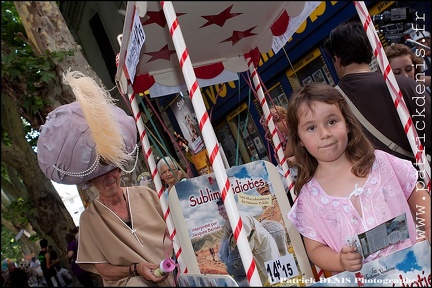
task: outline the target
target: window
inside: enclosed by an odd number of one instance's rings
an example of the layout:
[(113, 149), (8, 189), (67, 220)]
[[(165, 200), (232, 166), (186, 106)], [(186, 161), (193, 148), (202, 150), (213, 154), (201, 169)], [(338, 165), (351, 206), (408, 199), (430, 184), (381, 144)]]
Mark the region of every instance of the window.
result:
[(102, 22), (98, 13), (96, 13), (89, 22), (91, 28), (94, 36), (98, 45), (102, 56), (106, 65), (108, 71), (110, 75), (111, 79), (114, 79), (117, 71), (115, 60), (116, 56), (110, 42)]

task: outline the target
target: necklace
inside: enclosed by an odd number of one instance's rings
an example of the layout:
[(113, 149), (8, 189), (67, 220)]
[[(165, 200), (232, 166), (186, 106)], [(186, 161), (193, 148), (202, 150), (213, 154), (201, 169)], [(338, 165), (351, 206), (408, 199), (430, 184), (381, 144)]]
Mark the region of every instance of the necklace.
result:
[[(98, 202), (102, 204), (114, 214), (121, 220), (129, 226), (131, 226), (131, 219), (130, 215), (129, 204), (127, 200), (126, 199), (125, 192), (124, 194), (122, 190), (122, 198), (117, 198), (113, 201), (110, 201), (109, 205), (107, 205), (104, 201), (104, 200), (99, 197), (97, 198)], [(124, 205), (123, 207), (123, 203), (125, 203)]]

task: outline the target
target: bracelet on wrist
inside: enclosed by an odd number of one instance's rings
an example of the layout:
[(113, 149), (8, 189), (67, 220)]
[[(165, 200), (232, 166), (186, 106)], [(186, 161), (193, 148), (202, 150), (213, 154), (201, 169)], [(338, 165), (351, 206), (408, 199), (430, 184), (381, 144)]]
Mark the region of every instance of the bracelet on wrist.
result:
[(133, 263), (134, 269), (133, 274), (134, 272), (134, 276), (138, 276), (141, 274), (139, 274), (137, 269), (138, 263)]
[[(139, 275), (137, 269), (137, 267), (138, 263), (133, 263), (129, 265), (129, 275), (130, 277), (134, 276), (138, 276)], [(132, 269), (133, 266), (133, 271)]]
[[(127, 280), (128, 282), (130, 278), (135, 276), (139, 276), (139, 274), (137, 270), (137, 267), (138, 263), (133, 263), (129, 265), (129, 275)], [(133, 269), (132, 271), (132, 267), (133, 265)]]

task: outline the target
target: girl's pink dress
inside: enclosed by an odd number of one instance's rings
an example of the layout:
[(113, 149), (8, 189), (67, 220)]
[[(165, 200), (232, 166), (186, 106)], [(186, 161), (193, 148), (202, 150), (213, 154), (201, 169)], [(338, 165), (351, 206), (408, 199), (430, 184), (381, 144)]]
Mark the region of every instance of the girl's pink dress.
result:
[[(414, 189), (418, 178), (417, 171), (410, 161), (403, 160), (380, 150), (375, 150), (376, 158), (371, 171), (363, 187), (358, 187), (347, 197), (334, 197), (328, 195), (314, 178), (303, 186), (297, 199), (287, 216), (303, 236), (322, 243), (339, 252), (343, 246), (347, 245), (347, 238), (369, 230), (386, 221), (405, 213), (408, 227), (409, 238), (382, 249), (368, 256), (364, 262), (368, 262), (415, 244), (416, 240), (416, 227), (407, 201)], [(362, 211), (362, 217), (358, 214), (350, 200), (353, 197), (359, 197)]]

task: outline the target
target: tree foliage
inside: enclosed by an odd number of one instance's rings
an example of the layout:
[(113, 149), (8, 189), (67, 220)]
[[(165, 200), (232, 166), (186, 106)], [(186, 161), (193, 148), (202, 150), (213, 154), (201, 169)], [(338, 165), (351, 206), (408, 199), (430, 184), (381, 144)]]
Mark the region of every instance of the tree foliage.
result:
[[(8, 229), (15, 236), (22, 228), (35, 234), (29, 239), (22, 237), (19, 241), (26, 245), (21, 250), (35, 252), (28, 241), (46, 238), (63, 260), (66, 245), (65, 236), (69, 229), (76, 225), (51, 182), (42, 172), (38, 165), (36, 148), (38, 131), (49, 113), (58, 106), (74, 102), (75, 98), (70, 88), (62, 84), (63, 72), (69, 69), (79, 71), (89, 76), (102, 85), (102, 82), (88, 62), (70, 32), (55, 1), (2, 1), (1, 46), (2, 75), (1, 109), (2, 201), (2, 224), (2, 229)], [(78, 186), (79, 195), (89, 203), (97, 196), (93, 191)], [(4, 242), (2, 237), (2, 251)]]
[[(48, 113), (60, 105), (72, 102), (74, 98), (70, 90), (62, 85), (62, 76), (64, 71), (69, 68), (81, 71), (97, 79), (98, 78), (87, 62), (73, 39), (55, 2), (40, 1), (2, 1), (1, 46), (1, 71), (2, 83), (1, 106), (2, 204), (2, 232), (9, 230), (12, 235), (16, 235), (22, 228), (31, 231), (40, 238), (46, 238), (59, 253), (60, 258), (63, 258), (66, 245), (65, 236), (69, 229), (76, 225), (51, 182), (41, 171), (38, 164), (35, 149), (39, 127), (43, 124)], [(39, 252), (33, 248), (21, 247), (24, 252)], [(27, 246), (27, 238), (23, 236), (18, 242)], [(7, 251), (8, 247), (4, 247), (2, 238), (2, 253)], [(9, 245), (18, 245), (12, 241)]]
[(5, 258), (13, 259), (15, 261), (22, 258), (21, 245), (17, 242), (14, 241), (15, 235), (13, 232), (8, 229), (2, 229), (1, 232), (2, 257), (2, 260)]
[[(56, 65), (52, 59), (56, 58), (61, 61), (67, 55), (73, 55), (73, 51), (58, 51), (52, 52), (46, 51), (46, 54), (40, 55), (35, 54), (32, 45), (30, 45), (25, 37), (25, 31), (22, 23), (12, 1), (2, 1), (2, 21), (1, 25), (2, 35), (2, 67), (1, 72), (3, 88), (3, 80), (7, 81), (7, 88), (21, 93), (14, 93), (15, 99), (18, 105), (21, 109), (20, 114), (30, 125), (25, 125), (25, 133), (30, 133), (32, 129), (38, 130), (39, 127), (43, 122), (53, 103), (50, 100), (47, 96), (49, 87), (59, 82), (58, 76), (55, 72)], [(31, 144), (35, 145), (34, 140)]]

